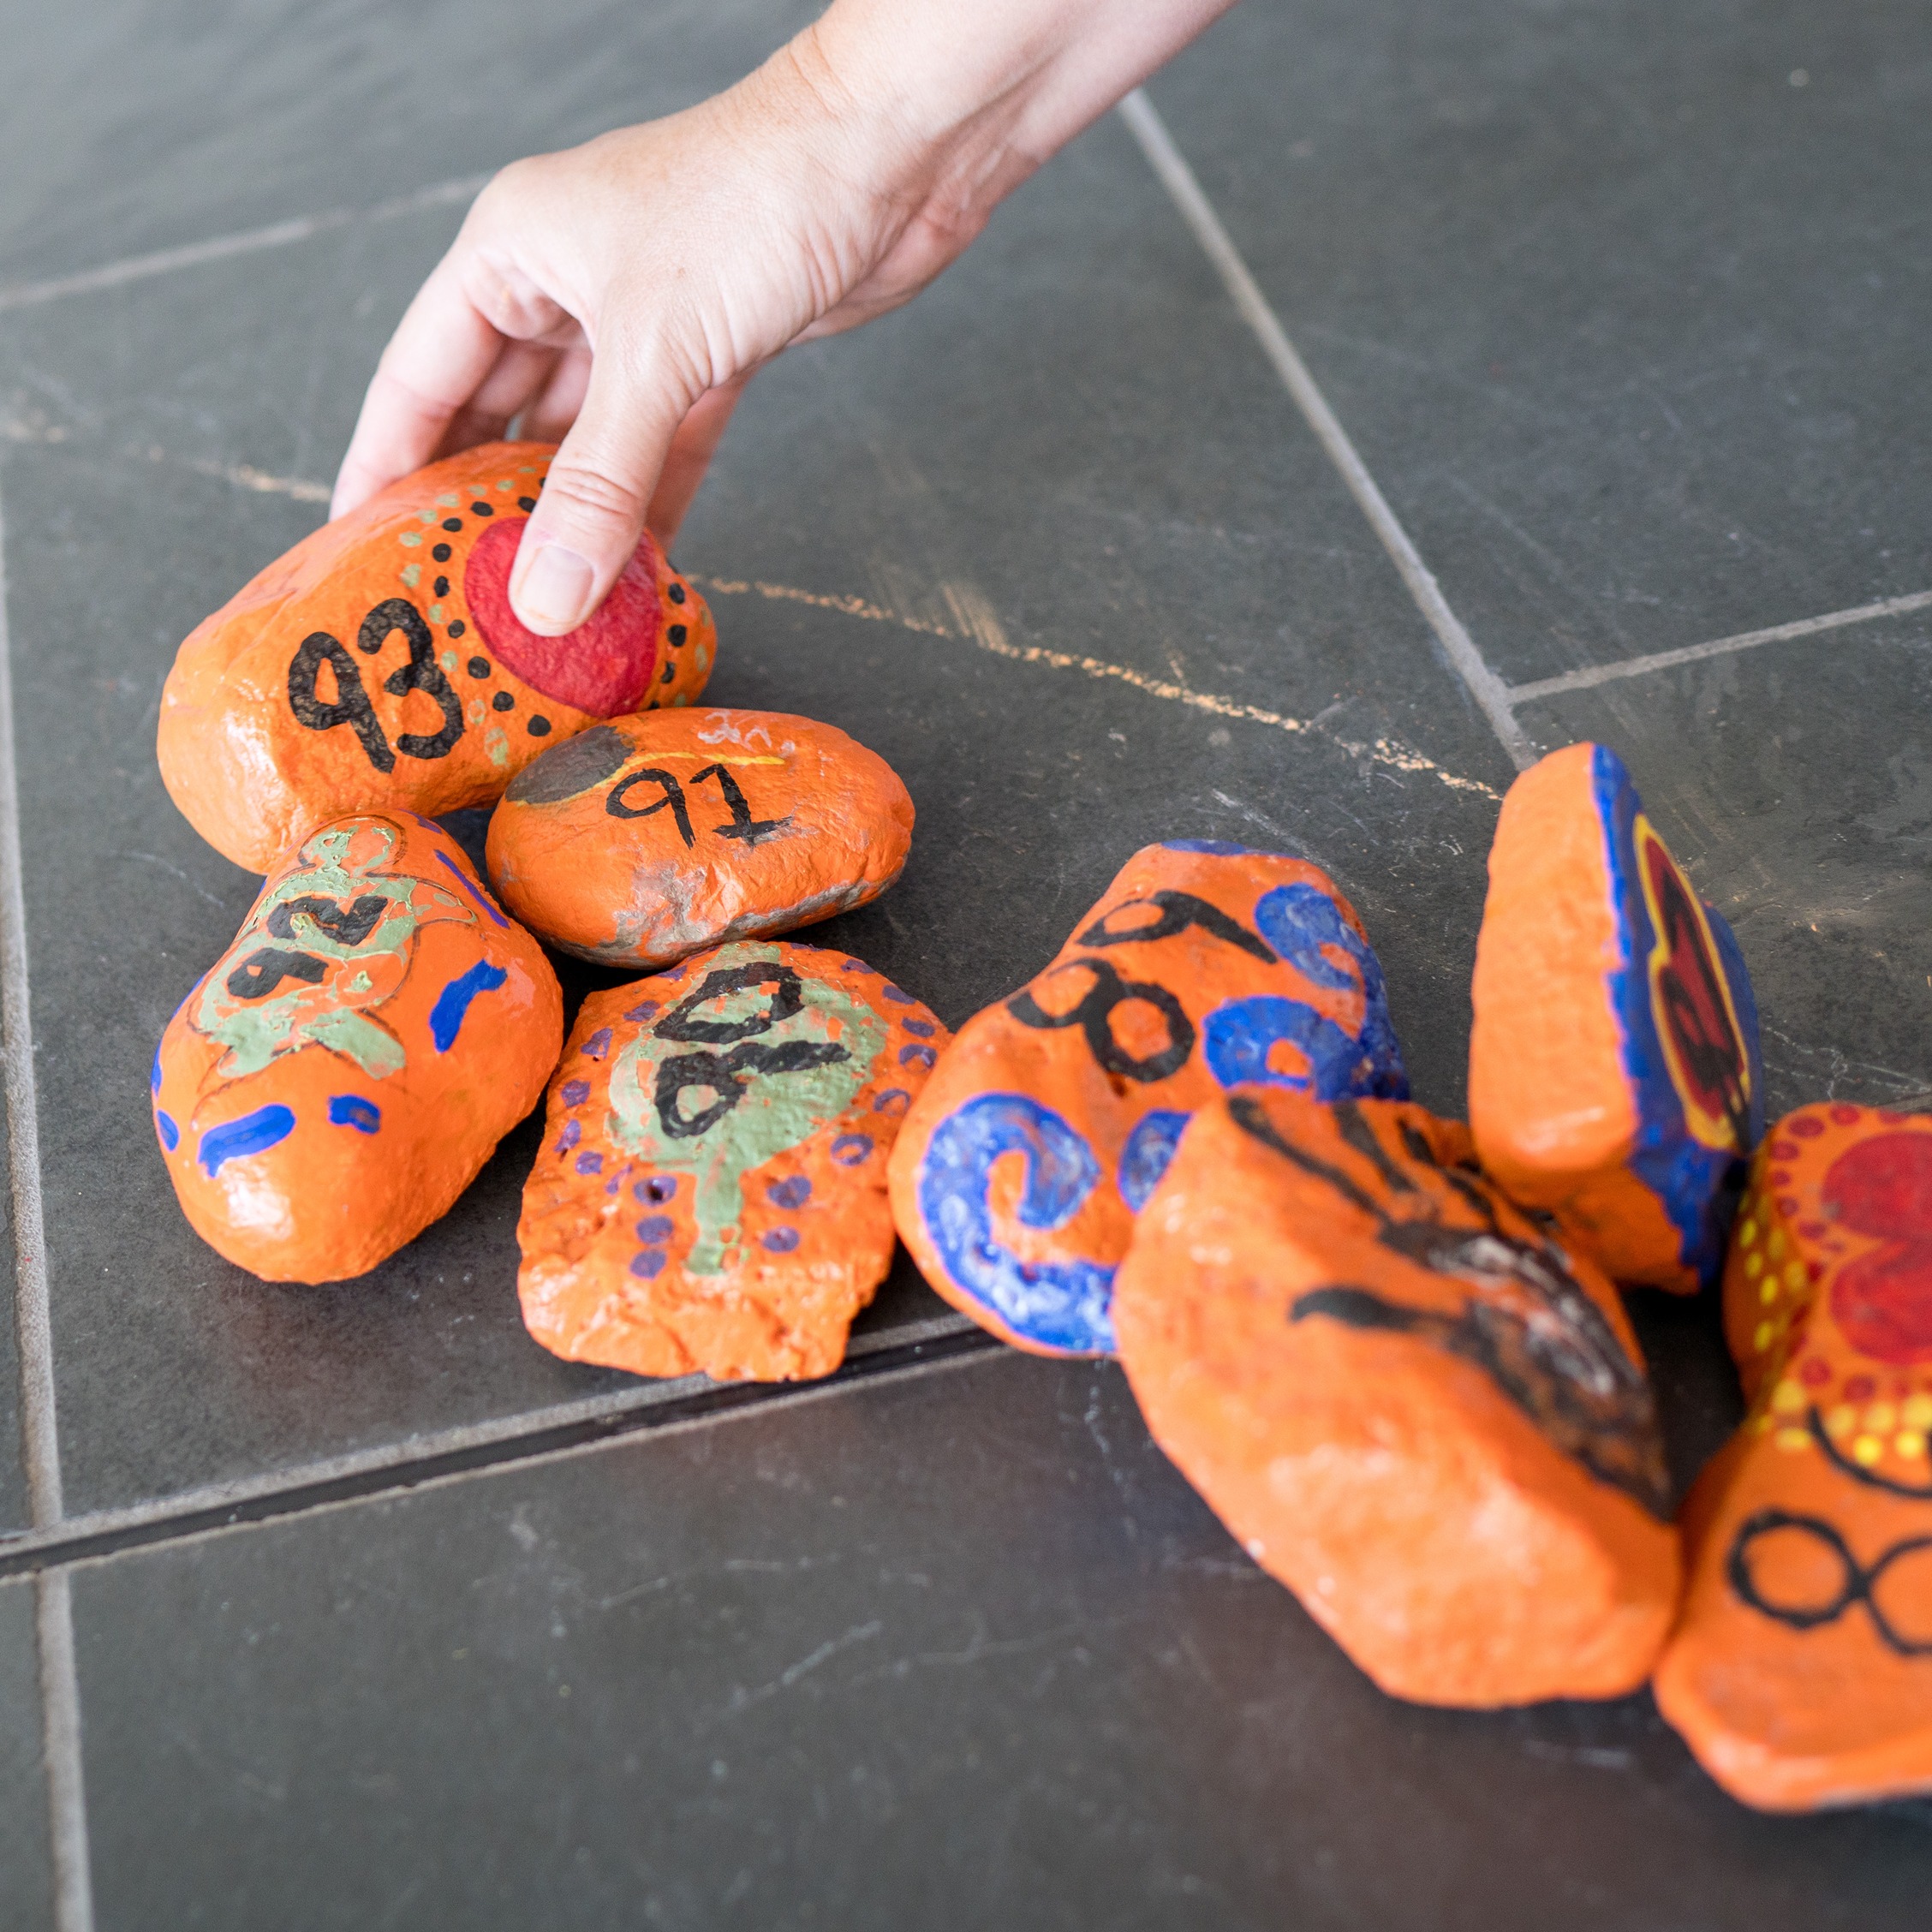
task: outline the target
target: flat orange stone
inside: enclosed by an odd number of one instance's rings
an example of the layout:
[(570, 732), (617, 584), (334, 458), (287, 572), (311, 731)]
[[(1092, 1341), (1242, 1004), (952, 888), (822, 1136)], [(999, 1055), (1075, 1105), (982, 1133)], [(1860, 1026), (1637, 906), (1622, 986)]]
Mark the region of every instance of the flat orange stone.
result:
[(1657, 1703), (1713, 1776), (1738, 1798), (1770, 1810), (1802, 1810), (1932, 1791), (1932, 1120), (1840, 1104), (1804, 1106), (1778, 1123), (1756, 1155), (1723, 1276), (1725, 1327), (1752, 1406), (1744, 1428), (1701, 1476), (1683, 1511), (1691, 1581), (1680, 1627), (1656, 1673)]
[(1478, 1707), (1621, 1695), (1643, 1684), (1665, 1638), (1677, 1603), (1680, 1564), (1654, 1404), (1637, 1343), (1610, 1282), (1586, 1261), (1559, 1249), (1472, 1167), (1466, 1131), (1410, 1105), (1370, 1100), (1325, 1105), (1294, 1093), (1250, 1088), (1202, 1108), (1139, 1221), (1112, 1298), (1120, 1357), (1153, 1435), (1260, 1565), (1285, 1583), (1379, 1686), (1419, 1702)]
[(1113, 1269), (1127, 1249), (1135, 1213), (1155, 1184), (1192, 1110), (1244, 1081), (1311, 1089), (1321, 1097), (1407, 1094), (1380, 969), (1354, 909), (1321, 869), (1298, 859), (1215, 843), (1177, 840), (1136, 853), (1046, 969), (1016, 994), (974, 1017), (912, 1112), (892, 1158), (891, 1187), (898, 1231), (927, 1280), (943, 1297), (1013, 1345), (1043, 1354), (1103, 1354), (1113, 1348), (1107, 1308)]
[(1614, 1279), (1688, 1292), (1716, 1279), (1746, 1158), (1762, 1134), (1764, 1108), (1756, 1010), (1743, 957), (1725, 920), (1697, 896), (1649, 821), (1621, 760), (1605, 747), (1584, 742), (1551, 754), (1517, 779), (1506, 797), (1489, 860), (1489, 886), (1476, 958), (1469, 1084), (1470, 1125), (1483, 1166), (1521, 1202), (1554, 1212)]
[(710, 945), (789, 932), (869, 902), (897, 879), (909, 850), (915, 812), (903, 784), (884, 760), (835, 728), (784, 713), (691, 709), (619, 718), (587, 730), (528, 766), (510, 785), (490, 822), (487, 857), (492, 880), (516, 916), (562, 949), (600, 963), (660, 967)]
[(702, 1371), (719, 1380), (817, 1378), (839, 1365), (851, 1322), (887, 1273), (894, 1248), (884, 1166), (901, 1121), (949, 1036), (927, 1010), (856, 958), (795, 945), (742, 941), (690, 958), (676, 969), (587, 998), (550, 1089), (545, 1143), (524, 1194), (519, 1289), (526, 1326), (540, 1344), (564, 1357), (663, 1377)]
[(313, 826), (355, 810), (401, 808), (435, 815), (494, 802), (514, 775), (544, 751), (604, 717), (692, 701), (703, 689), (716, 652), (707, 608), (646, 536), (605, 603), (587, 624), (564, 638), (542, 639), (523, 628), (508, 604), (508, 575), (554, 446), (497, 443), (434, 463), (385, 489), (361, 509), (318, 530), (265, 569), (183, 641), (163, 691), (158, 748), (163, 777), (176, 803), (206, 840), (236, 862), (261, 872)]
[(504, 1135), (536, 1104), (563, 1037), (561, 993), (538, 944), (497, 909), (456, 843), (430, 821), (399, 813), (344, 817), (315, 832), (270, 875), (236, 940), (170, 1019), (157, 1052), (151, 1081), (157, 1132), (182, 1207), (198, 1233), (231, 1261), (269, 1280), (317, 1283), (355, 1277), (373, 1267), (448, 1210)]

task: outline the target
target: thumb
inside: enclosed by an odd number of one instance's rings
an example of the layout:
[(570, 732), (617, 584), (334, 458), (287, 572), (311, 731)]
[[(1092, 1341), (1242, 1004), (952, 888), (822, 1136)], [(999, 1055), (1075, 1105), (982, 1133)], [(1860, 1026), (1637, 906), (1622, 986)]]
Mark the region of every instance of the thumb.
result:
[(512, 609), (527, 628), (540, 635), (558, 636), (579, 628), (594, 613), (634, 553), (644, 530), (647, 509), (689, 398), (671, 384), (649, 380), (649, 371), (635, 367), (615, 344), (593, 356), (583, 406), (551, 463), (540, 498), (522, 535), (509, 586)]

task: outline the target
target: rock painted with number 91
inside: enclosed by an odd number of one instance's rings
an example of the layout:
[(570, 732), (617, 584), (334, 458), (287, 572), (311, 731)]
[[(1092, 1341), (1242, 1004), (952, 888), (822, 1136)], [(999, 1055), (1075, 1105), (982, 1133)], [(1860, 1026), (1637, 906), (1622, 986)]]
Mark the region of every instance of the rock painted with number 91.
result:
[(555, 1063), (562, 1038), (561, 993), (539, 945), (498, 909), (456, 843), (431, 821), (400, 813), (346, 816), (314, 831), (274, 869), (232, 945), (170, 1020), (154, 1058), (151, 1082), (155, 1129), (179, 1202), (194, 1230), (224, 1257), (267, 1280), (318, 1283), (355, 1277), (375, 1267), (450, 1208), (506, 1132), (534, 1106)]
[(1137, 1212), (1158, 1182), (1192, 1111), (1231, 1087), (1256, 1082), (1333, 1097), (1407, 1094), (1380, 969), (1356, 912), (1324, 872), (1304, 861), (1213, 842), (1175, 841), (1136, 853), (1051, 964), (1017, 993), (973, 1017), (913, 1110), (893, 1154), (891, 1178), (897, 1226), (927, 1280), (946, 1299), (1017, 1346), (1060, 1356), (1111, 1352), (1111, 1285)]
[(1489, 861), (1489, 886), (1476, 950), (1469, 1081), (1470, 1122), (1482, 1162), (1522, 1203), (1555, 1213), (1615, 1279), (1688, 1292), (1716, 1279), (1746, 1160), (1762, 1132), (1764, 1104), (1756, 1010), (1743, 957), (1726, 921), (1697, 896), (1648, 819), (1622, 761), (1605, 746), (1583, 742), (1552, 754), (1516, 779), (1504, 802)]
[(514, 780), (491, 820), (487, 858), (492, 882), (511, 912), (553, 944), (596, 963), (658, 968), (710, 945), (787, 933), (869, 902), (898, 878), (909, 850), (915, 812), (904, 786), (886, 761), (835, 728), (787, 714), (706, 708), (630, 716), (594, 727), (536, 760)]
[(790, 944), (738, 942), (695, 956), (676, 969), (587, 999), (550, 1089), (544, 1144), (524, 1193), (519, 1291), (531, 1335), (558, 1356), (661, 1377), (702, 1371), (719, 1380), (820, 1377), (839, 1365), (850, 1323), (887, 1273), (894, 1247), (884, 1169), (891, 1144), (949, 1036), (925, 1008), (858, 958)]
[(197, 628), (182, 644), (164, 689), (157, 748), (169, 794), (199, 832), (232, 861), (260, 873), (314, 825), (355, 810), (399, 808), (434, 815), (493, 802), (516, 773), (545, 750), (606, 717), (690, 702), (703, 690), (716, 651), (712, 618), (702, 600), (646, 536), (599, 611), (580, 629), (554, 640), (529, 632), (511, 611), (507, 587), (522, 531), (554, 452), (547, 444), (493, 444), (428, 465), (300, 542)]
[(1802, 1810), (1932, 1792), (1932, 1119), (1843, 1104), (1814, 1104), (1781, 1118), (1757, 1154), (1723, 1272), (1724, 1326), (1750, 1406), (1743, 1428), (1700, 1476), (1682, 1512), (1692, 1573), (1679, 1628), (1656, 1674), (1657, 1704), (1713, 1776), (1740, 1800), (1768, 1810)]

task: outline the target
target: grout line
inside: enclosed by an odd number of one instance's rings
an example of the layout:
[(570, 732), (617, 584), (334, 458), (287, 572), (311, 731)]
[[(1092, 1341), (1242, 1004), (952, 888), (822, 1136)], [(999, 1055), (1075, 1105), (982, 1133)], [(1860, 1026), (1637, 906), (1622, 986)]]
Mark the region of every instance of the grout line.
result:
[(277, 1482), (210, 1503), (211, 1491), (185, 1492), (152, 1508), (68, 1518), (57, 1533), (0, 1546), (0, 1580), (51, 1573), (74, 1565), (108, 1560), (124, 1553), (361, 1503), (542, 1463), (610, 1445), (642, 1433), (667, 1433), (838, 1392), (862, 1381), (892, 1378), (998, 1351), (997, 1339), (962, 1315), (915, 1323), (879, 1337), (872, 1348), (855, 1350), (834, 1374), (807, 1383), (713, 1383), (700, 1375), (650, 1386), (658, 1399), (632, 1400), (626, 1406), (559, 1405), (577, 1413), (559, 1423), (552, 1410), (513, 1434), (498, 1434), (474, 1446), (436, 1439), (435, 1446), (343, 1473), (324, 1463), (285, 1472)]
[(287, 246), (361, 221), (381, 222), (473, 198), (491, 177), (487, 174), (446, 182), (361, 209), (334, 209), (250, 230), (128, 258), (75, 274), (0, 289), (0, 313), (33, 307), (247, 253)]
[(35, 1579), (36, 1619), (41, 1668), (44, 1746), (47, 1772), (56, 1932), (91, 1932), (94, 1923), (81, 1745), (81, 1726), (69, 1575), (57, 1570)]
[(1694, 645), (1599, 665), (1507, 688), (1512, 706), (1705, 659), (1932, 607), (1932, 591), (1892, 598), (1836, 612)]
[[(8, 611), (3, 504), (0, 504), (0, 1066), (3, 1066), (16, 1266), (15, 1319), (21, 1407), (20, 1440), (35, 1528), (51, 1530), (62, 1516), (62, 1494), (38, 1141), (36, 1084), (30, 1017)], [(92, 1921), (78, 1685), (75, 1663), (70, 1593), (64, 1576), (36, 1581), (36, 1625), (56, 1932), (91, 1932)]]
[(1535, 762), (1535, 754), (1515, 717), (1512, 693), (1486, 662), (1380, 492), (1295, 349), (1144, 91), (1137, 88), (1120, 103), (1119, 111), (1148, 160), (1217, 271), (1228, 293), (1399, 571), (1412, 597), (1518, 769)]
[(38, 1530), (59, 1522), (63, 1509), (38, 1135), (36, 1078), (31, 1026), (7, 601), (4, 510), (0, 505), (0, 1071), (3, 1071), (16, 1267), (15, 1314), (21, 1408), (21, 1445), (33, 1523)]

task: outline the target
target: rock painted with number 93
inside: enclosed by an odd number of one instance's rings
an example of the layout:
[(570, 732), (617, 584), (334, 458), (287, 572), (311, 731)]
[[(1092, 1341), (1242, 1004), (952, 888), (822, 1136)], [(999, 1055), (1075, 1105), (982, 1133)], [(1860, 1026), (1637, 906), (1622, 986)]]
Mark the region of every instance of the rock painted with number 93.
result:
[(894, 1246), (884, 1168), (894, 1136), (949, 1036), (925, 1008), (857, 958), (784, 943), (740, 942), (694, 956), (677, 969), (588, 997), (551, 1086), (544, 1143), (524, 1195), (519, 1288), (526, 1325), (536, 1340), (562, 1357), (662, 1377), (702, 1371), (719, 1380), (820, 1377), (839, 1365), (850, 1323), (887, 1273)]
[(1489, 886), (1476, 952), (1469, 1081), (1470, 1121), (1482, 1163), (1524, 1204), (1555, 1212), (1615, 1279), (1688, 1292), (1716, 1279), (1746, 1160), (1762, 1132), (1764, 1107), (1756, 1009), (1742, 956), (1726, 921), (1698, 897), (1647, 818), (1622, 761), (1606, 747), (1584, 742), (1551, 754), (1517, 779), (1506, 797), (1489, 860)]
[(1467, 1130), (1411, 1106), (1369, 1100), (1323, 1105), (1293, 1093), (1249, 1088), (1200, 1111), (1139, 1224), (1115, 1297), (1121, 1359), (1152, 1433), (1259, 1564), (1285, 1583), (1383, 1690), (1417, 1701), (1473, 1708), (1621, 1694), (1642, 1685), (1667, 1635), (1677, 1604), (1680, 1564), (1656, 1410), (1633, 1333), (1611, 1283), (1584, 1258), (1567, 1253), (1474, 1169)]
[(427, 466), (312, 534), (261, 573), (184, 641), (164, 689), (158, 736), (159, 764), (171, 797), (204, 838), (236, 862), (261, 872), (313, 826), (353, 810), (400, 808), (436, 815), (495, 802), (512, 777), (542, 752), (605, 717), (690, 702), (703, 690), (716, 651), (712, 618), (702, 600), (645, 536), (605, 604), (586, 625), (562, 638), (542, 638), (523, 628), (508, 602), (510, 570), (554, 449), (545, 444), (492, 444)]
[(1380, 967), (1355, 910), (1321, 869), (1301, 860), (1217, 843), (1182, 840), (1142, 849), (1123, 869), (1051, 964), (1020, 992), (975, 1017), (914, 1108), (891, 1159), (892, 1199), (898, 1230), (927, 1279), (943, 1297), (1015, 1345), (1047, 1354), (1101, 1354), (1114, 1345), (1108, 1308), (1114, 1268), (1126, 1250), (1135, 1215), (1159, 1180), (1192, 1110), (1238, 1083), (1276, 1084), (1329, 1099), (1351, 1094), (1403, 1097), (1408, 1093)]
[(1751, 1407), (1742, 1428), (1700, 1477), (1682, 1512), (1692, 1577), (1679, 1629), (1656, 1675), (1656, 1701), (1708, 1770), (1738, 1798), (1768, 1810), (1806, 1810), (1932, 1792), (1932, 1118), (1840, 1104), (1804, 1106), (1777, 1123), (1756, 1156), (1723, 1273), (1725, 1329)]
[(498, 909), (456, 843), (431, 821), (400, 813), (345, 816), (312, 832), (270, 875), (235, 941), (170, 1019), (154, 1058), (151, 1082), (155, 1129), (180, 1202), (197, 1232), (228, 1259), (268, 1280), (317, 1283), (355, 1277), (375, 1267), (450, 1207), (507, 1131), (535, 1104), (557, 1058), (562, 1035), (561, 993), (539, 945)]
[(491, 820), (487, 858), (492, 883), (514, 914), (554, 945), (598, 963), (659, 967), (710, 945), (786, 933), (872, 900), (898, 878), (909, 849), (915, 813), (905, 788), (886, 762), (834, 728), (789, 714), (706, 709), (629, 716), (593, 727), (537, 760), (513, 781)]

